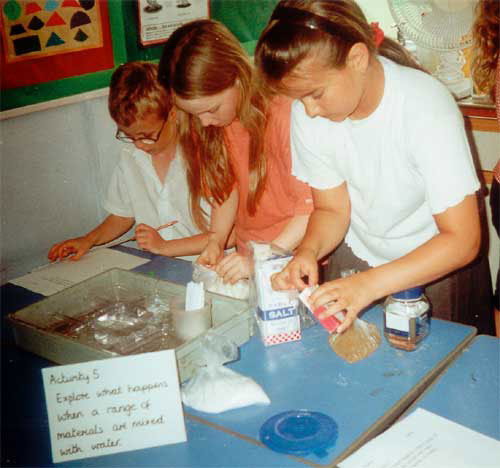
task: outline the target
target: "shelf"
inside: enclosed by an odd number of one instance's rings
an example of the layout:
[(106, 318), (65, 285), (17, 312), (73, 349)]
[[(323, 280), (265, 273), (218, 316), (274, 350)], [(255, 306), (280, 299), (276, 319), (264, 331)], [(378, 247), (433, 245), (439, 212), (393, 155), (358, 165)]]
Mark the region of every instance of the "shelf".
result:
[(475, 102), (469, 97), (458, 102), (461, 111), (464, 117), (466, 126), (473, 131), (496, 132), (500, 132), (500, 127), (497, 120), (495, 108), (492, 102)]

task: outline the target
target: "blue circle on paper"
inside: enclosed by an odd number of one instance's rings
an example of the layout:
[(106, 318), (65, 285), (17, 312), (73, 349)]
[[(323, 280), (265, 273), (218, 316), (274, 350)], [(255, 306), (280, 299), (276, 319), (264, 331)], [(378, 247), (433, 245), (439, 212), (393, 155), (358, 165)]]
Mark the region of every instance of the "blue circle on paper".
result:
[(58, 6), (59, 1), (57, 0), (47, 0), (44, 7), (46, 11), (51, 11), (55, 10)]
[(330, 417), (322, 413), (303, 410), (294, 410), (277, 414), (266, 421), (262, 426), (260, 430), (260, 440), (268, 447), (277, 452), (295, 455), (307, 455), (312, 453), (320, 457), (327, 456), (327, 449), (332, 448), (335, 444), (337, 439), (338, 433), (337, 423)]

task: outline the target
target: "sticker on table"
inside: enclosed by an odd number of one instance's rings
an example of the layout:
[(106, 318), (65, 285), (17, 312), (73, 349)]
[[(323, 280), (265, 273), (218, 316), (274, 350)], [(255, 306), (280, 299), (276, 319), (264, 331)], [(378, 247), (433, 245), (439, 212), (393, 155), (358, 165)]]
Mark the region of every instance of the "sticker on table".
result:
[(173, 349), (158, 352), (101, 360), (78, 364), (45, 368), (42, 372), (48, 414), (53, 463), (55, 463), (183, 442), (187, 440), (182, 408), (175, 355)]

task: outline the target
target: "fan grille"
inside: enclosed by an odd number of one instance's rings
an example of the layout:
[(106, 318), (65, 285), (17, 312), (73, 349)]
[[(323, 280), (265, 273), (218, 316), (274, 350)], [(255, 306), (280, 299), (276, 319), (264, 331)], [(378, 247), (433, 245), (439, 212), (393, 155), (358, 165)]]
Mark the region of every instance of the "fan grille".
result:
[(400, 29), (407, 38), (424, 47), (440, 50), (454, 50), (466, 48), (472, 44), (471, 29), (474, 19), (474, 10), (477, 0), (455, 0), (453, 11), (447, 11), (444, 7), (447, 2), (442, 0), (388, 0), (390, 10)]

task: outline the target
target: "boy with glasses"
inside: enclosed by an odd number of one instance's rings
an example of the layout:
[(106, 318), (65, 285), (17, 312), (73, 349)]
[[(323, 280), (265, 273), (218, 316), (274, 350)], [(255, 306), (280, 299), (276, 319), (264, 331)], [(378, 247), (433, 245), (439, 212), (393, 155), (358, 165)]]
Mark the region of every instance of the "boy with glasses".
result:
[[(85, 235), (55, 244), (49, 251), (48, 258), (53, 261), (71, 256), (71, 260), (78, 260), (92, 247), (110, 242), (124, 234), (135, 225), (135, 238), (139, 247), (155, 254), (183, 257), (189, 259), (203, 250), (207, 244), (210, 233), (192, 218), (185, 166), (177, 139), (176, 115), (171, 98), (157, 80), (157, 64), (136, 61), (121, 65), (111, 77), (108, 105), (111, 116), (118, 126), (116, 138), (128, 144), (123, 148), (120, 161), (112, 174), (104, 207), (110, 213), (102, 223)], [(202, 199), (204, 213), (210, 217), (211, 206)], [(178, 222), (170, 227), (157, 231), (159, 227), (174, 220)]]

